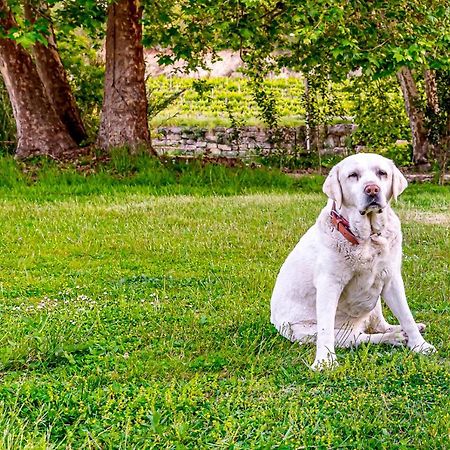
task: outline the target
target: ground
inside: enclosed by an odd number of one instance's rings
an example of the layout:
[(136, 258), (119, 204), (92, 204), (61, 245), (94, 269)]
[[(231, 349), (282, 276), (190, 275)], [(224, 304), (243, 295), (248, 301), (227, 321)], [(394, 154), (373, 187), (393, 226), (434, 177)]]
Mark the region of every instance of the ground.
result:
[(269, 298), (280, 265), (297, 240), (314, 221), (326, 198), (317, 190), (275, 182), (273, 187), (214, 189), (232, 172), (224, 172), (203, 190), (160, 187), (161, 195), (152, 189), (150, 179), (132, 184), (88, 183), (79, 178), (56, 181), (49, 176), (36, 184), (11, 181), (0, 189), (1, 247), (0, 324), (0, 448), (285, 448), (444, 448), (449, 444), (450, 416), (448, 408), (450, 379), (448, 331), (450, 327), (448, 270), (450, 190), (430, 185), (409, 187), (395, 208), (404, 222), (404, 277), (410, 305), (416, 320), (427, 323), (426, 338), (438, 348), (437, 354), (426, 358), (402, 348), (366, 345), (354, 350), (338, 350), (340, 368), (319, 374), (310, 370), (315, 348), (292, 344), (276, 333), (269, 321)]

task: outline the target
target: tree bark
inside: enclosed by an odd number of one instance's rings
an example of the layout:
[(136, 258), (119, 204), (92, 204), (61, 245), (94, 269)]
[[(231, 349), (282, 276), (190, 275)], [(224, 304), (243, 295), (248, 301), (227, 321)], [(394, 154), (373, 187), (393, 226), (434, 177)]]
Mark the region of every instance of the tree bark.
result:
[(145, 70), (142, 41), (142, 10), (139, 0), (120, 0), (109, 5), (108, 14), (106, 44), (106, 64), (104, 98), (97, 144), (101, 148), (105, 150), (119, 146), (127, 146), (133, 149), (139, 146), (145, 146), (155, 155), (151, 145), (147, 114), (147, 101), (145, 85)]
[(425, 124), (425, 116), (424, 112), (420, 106), (420, 98), (414, 78), (410, 69), (404, 67), (397, 72), (397, 77), (401, 87), (404, 99), (405, 107), (409, 120), (413, 142), (413, 160), (416, 164), (425, 163), (428, 159), (429, 143), (427, 137), (427, 130)]
[(433, 147), (433, 156), (438, 163), (439, 171), (439, 183), (444, 184), (450, 153), (450, 96), (449, 92), (450, 86), (450, 71), (442, 70), (439, 71), (425, 70), (425, 89), (427, 97), (427, 114), (431, 123), (429, 133)]
[(434, 115), (438, 115), (440, 110), (439, 104), (439, 100), (435, 72), (431, 70), (424, 70), (425, 91), (427, 100), (427, 105), (430, 110)]
[[(48, 44), (46, 45), (40, 42), (36, 42), (33, 47), (33, 54), (39, 76), (45, 88), (48, 97), (60, 119), (66, 127), (73, 140), (78, 144), (87, 139), (87, 134), (80, 115), (77, 105), (67, 78), (66, 72), (61, 60), (57, 47), (53, 27), (50, 20), (47, 38)], [(46, 4), (40, 3), (36, 9), (29, 1), (25, 1), (25, 16), (32, 24), (37, 18), (49, 15), (44, 13), (37, 8), (46, 8)]]
[[(16, 152), (17, 157), (24, 158), (36, 155), (47, 155), (58, 158), (64, 155), (72, 154), (78, 148), (53, 108), (48, 98), (35, 66), (30, 56), (24, 48), (16, 42), (8, 38), (0, 38), (0, 70), (4, 80), (12, 106), (16, 123), (18, 140)], [(0, 0), (0, 26), (6, 31), (17, 25), (7, 5), (6, 0)]]

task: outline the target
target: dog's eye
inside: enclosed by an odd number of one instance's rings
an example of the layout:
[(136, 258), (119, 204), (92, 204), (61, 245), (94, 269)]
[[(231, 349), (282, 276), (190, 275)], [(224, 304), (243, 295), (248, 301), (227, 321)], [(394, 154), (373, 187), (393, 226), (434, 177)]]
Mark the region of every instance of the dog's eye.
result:
[(385, 177), (387, 176), (387, 172), (383, 170), (379, 169), (381, 170), (378, 170), (377, 175), (380, 177)]
[(349, 174), (348, 177), (349, 178), (353, 178), (358, 179), (358, 177), (359, 177), (357, 172), (353, 172)]

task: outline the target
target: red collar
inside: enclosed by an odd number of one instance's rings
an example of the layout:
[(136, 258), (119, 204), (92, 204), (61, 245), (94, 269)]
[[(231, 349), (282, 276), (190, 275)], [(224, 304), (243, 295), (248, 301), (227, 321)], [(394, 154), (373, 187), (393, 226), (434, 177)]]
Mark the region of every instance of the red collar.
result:
[(336, 211), (336, 205), (333, 201), (333, 205), (330, 213), (331, 221), (334, 226), (350, 243), (358, 246), (359, 242), (354, 234), (350, 230), (350, 225), (347, 219), (346, 219)]

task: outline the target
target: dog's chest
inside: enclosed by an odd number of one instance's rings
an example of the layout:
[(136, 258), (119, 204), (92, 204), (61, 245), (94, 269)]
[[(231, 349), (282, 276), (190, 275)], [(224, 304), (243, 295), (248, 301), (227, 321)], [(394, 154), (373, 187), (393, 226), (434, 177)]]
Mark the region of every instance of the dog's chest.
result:
[(353, 317), (357, 317), (366, 314), (374, 309), (385, 282), (391, 271), (390, 267), (391, 265), (389, 256), (385, 249), (375, 249), (378, 251), (368, 251), (368, 249), (360, 249), (361, 251), (353, 256), (351, 263), (352, 269), (352, 275), (342, 292), (338, 307), (340, 310)]
[(383, 236), (373, 235), (369, 240), (357, 246), (346, 246), (346, 248), (341, 250), (341, 254), (343, 254), (346, 261), (353, 271), (357, 272), (372, 271), (376, 268), (387, 264), (390, 259), (390, 254), (396, 241), (392, 236)]

